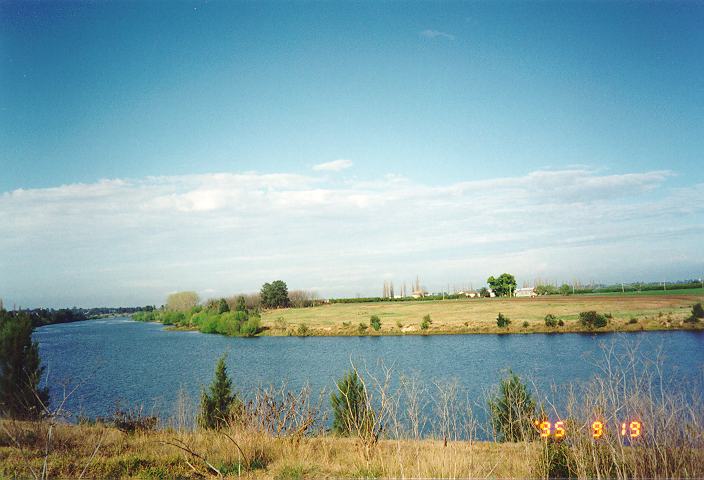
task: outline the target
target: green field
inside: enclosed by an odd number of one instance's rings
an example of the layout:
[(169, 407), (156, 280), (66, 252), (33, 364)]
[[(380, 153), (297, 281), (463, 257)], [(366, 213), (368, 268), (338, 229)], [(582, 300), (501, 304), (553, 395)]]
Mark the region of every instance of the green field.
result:
[[(263, 312), (262, 323), (267, 335), (298, 335), (300, 325), (306, 325), (309, 335), (358, 335), (360, 323), (369, 325), (370, 316), (377, 314), (383, 325), (378, 333), (369, 328), (363, 334), (390, 335), (416, 334), (509, 333), (565, 332), (586, 331), (578, 322), (579, 312), (594, 310), (610, 316), (609, 324), (600, 331), (627, 331), (702, 328), (704, 322), (699, 322), (695, 328), (683, 322), (689, 315), (693, 304), (704, 301), (704, 289), (689, 289), (669, 292), (651, 291), (640, 293), (562, 296), (548, 296), (533, 298), (493, 298), (396, 302), (378, 302), (323, 305), (309, 308), (294, 308), (270, 310)], [(565, 323), (563, 327), (549, 328), (544, 325), (544, 317), (548, 314), (555, 315)], [(499, 312), (509, 317), (512, 322), (508, 329), (496, 327), (496, 318)], [(432, 323), (428, 331), (421, 331), (420, 324), (425, 315), (431, 315)]]

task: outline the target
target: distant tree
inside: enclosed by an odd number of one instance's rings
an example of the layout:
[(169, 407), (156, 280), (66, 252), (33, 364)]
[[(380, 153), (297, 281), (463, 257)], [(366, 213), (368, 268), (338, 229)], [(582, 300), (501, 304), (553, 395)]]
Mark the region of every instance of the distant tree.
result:
[(562, 284), (559, 290), (561, 295), (570, 295), (572, 292), (572, 288), (571, 286), (567, 284)]
[(227, 302), (224, 298), (221, 298), (218, 305), (218, 313), (220, 314), (225, 313), (230, 311), (230, 308)]
[(33, 330), (32, 321), (28, 314), (20, 313), (16, 315), (0, 310), (0, 412), (4, 415), (14, 418), (23, 419), (35, 419), (41, 416), (49, 400), (48, 389), (38, 387), (44, 369), (41, 365), (37, 343), (32, 341), (31, 335)]
[(558, 324), (558, 319), (555, 315), (551, 314), (547, 314), (544, 319), (545, 323), (546, 326), (552, 328), (556, 327)]
[(553, 295), (558, 293), (558, 289), (555, 287), (551, 285), (538, 285), (535, 287), (535, 291), (537, 295)]
[(515, 291), (516, 287), (516, 281), (514, 276), (508, 273), (504, 273), (496, 278), (492, 276), (487, 279), (487, 283), (495, 293), (498, 296), (510, 296)]
[(226, 355), (223, 355), (218, 361), (216, 366), (214, 379), (208, 391), (201, 389), (200, 412), (198, 418), (198, 423), (201, 428), (210, 429), (219, 429), (225, 426), (237, 407), (241, 406), (241, 402), (236, 395), (232, 391), (232, 380), (228, 377), (226, 364), (225, 363)]
[(2, 298), (0, 298), (0, 311), (4, 310), (4, 306)]
[(428, 330), (432, 322), (431, 316), (427, 313), (423, 318), (423, 319), (420, 325), (421, 330)]
[(336, 384), (337, 392), (331, 395), (331, 404), (333, 412), (333, 421), (332, 430), (339, 435), (349, 435), (354, 433), (355, 426), (360, 424), (362, 420), (369, 412), (369, 407), (365, 393), (363, 384), (356, 371), (352, 370), (340, 379)]
[(488, 290), (486, 287), (482, 287), (478, 292), (481, 297), (489, 297), (490, 295)]
[(692, 314), (687, 318), (685, 320), (686, 323), (697, 323), (700, 319), (704, 318), (704, 308), (701, 303), (697, 303), (692, 306)]
[(608, 323), (605, 315), (599, 314), (595, 311), (588, 311), (586, 312), (581, 312), (579, 315), (579, 320), (582, 326), (586, 327), (590, 329), (599, 328), (605, 327)]
[(508, 376), (501, 381), (499, 392), (489, 399), (488, 403), (492, 426), (500, 441), (515, 442), (526, 440), (536, 436), (532, 425), (536, 415), (536, 404), (526, 386), (517, 375), (509, 371)]
[(246, 301), (244, 296), (240, 296), (237, 298), (236, 311), (241, 312), (246, 312), (247, 308)]
[(501, 313), (499, 313), (496, 320), (497, 326), (500, 328), (507, 328), (511, 324), (511, 320), (507, 317), (505, 316)]
[(381, 327), (381, 323), (380, 318), (376, 315), (372, 315), (370, 318), (370, 324), (372, 328), (376, 331), (379, 331)]
[(167, 297), (166, 306), (166, 310), (185, 312), (189, 312), (199, 303), (200, 299), (196, 292), (192, 291), (185, 291), (171, 294)]
[(265, 308), (270, 308), (287, 307), (289, 303), (288, 291), (286, 283), (280, 280), (276, 280), (271, 283), (265, 283), (262, 287), (260, 292), (262, 304)]

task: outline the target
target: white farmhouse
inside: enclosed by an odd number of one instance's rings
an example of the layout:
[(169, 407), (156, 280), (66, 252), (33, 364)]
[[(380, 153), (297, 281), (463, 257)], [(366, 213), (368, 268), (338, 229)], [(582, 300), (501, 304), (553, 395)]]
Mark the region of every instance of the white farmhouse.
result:
[(533, 297), (537, 296), (537, 292), (536, 294), (534, 287), (523, 287), (525, 288), (520, 288), (515, 290), (514, 295), (516, 297)]

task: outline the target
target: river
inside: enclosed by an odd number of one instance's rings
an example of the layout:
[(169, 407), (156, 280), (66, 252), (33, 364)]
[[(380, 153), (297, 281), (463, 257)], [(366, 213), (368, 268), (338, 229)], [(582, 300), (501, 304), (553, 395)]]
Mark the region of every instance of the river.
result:
[(638, 345), (638, 351), (652, 358), (658, 350), (662, 352), (668, 377), (681, 380), (683, 385), (700, 389), (704, 362), (704, 332), (679, 331), (589, 335), (584, 334), (463, 335), (362, 337), (280, 337), (234, 338), (190, 332), (168, 331), (161, 324), (135, 322), (123, 317), (44, 326), (35, 331), (54, 407), (63, 396), (64, 389), (80, 385), (65, 404), (72, 413), (91, 417), (110, 415), (118, 401), (125, 405), (143, 404), (146, 411), (165, 417), (172, 412), (179, 388), (196, 400), (201, 386), (211, 382), (216, 361), (221, 354), (227, 353), (227, 365), (237, 390), (246, 397), (259, 385), (280, 384), (285, 381), (289, 388), (296, 389), (307, 383), (315, 391), (334, 388), (334, 381), (349, 369), (351, 359), (363, 369), (379, 372), (379, 359), (400, 374), (415, 375), (429, 383), (456, 380), (470, 397), (479, 399), (484, 391), (497, 384), (502, 374), (509, 368), (523, 377), (531, 379), (540, 388), (587, 380), (599, 372), (595, 365), (603, 357), (602, 346), (612, 343)]

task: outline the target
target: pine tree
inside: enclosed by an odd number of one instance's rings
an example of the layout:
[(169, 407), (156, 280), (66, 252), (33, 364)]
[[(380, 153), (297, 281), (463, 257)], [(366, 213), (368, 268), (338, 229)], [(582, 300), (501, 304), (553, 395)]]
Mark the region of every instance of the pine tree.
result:
[(227, 368), (225, 363), (226, 355), (223, 355), (219, 360), (216, 367), (214, 380), (209, 389), (209, 394), (204, 388), (201, 392), (200, 411), (198, 422), (202, 428), (211, 429), (219, 429), (225, 426), (237, 407), (242, 405), (236, 394), (232, 393), (232, 381), (227, 374)]
[(335, 433), (342, 435), (348, 435), (354, 432), (355, 426), (360, 424), (365, 415), (368, 415), (368, 406), (363, 385), (356, 371), (349, 372), (337, 382), (337, 394), (333, 393), (331, 396), (331, 405), (334, 413), (332, 429)]
[(38, 387), (44, 369), (41, 365), (37, 343), (32, 341), (31, 337), (33, 326), (30, 317), (23, 313), (13, 315), (2, 310), (0, 314), (0, 410), (2, 414), (13, 418), (24, 419), (35, 419), (40, 417), (48, 403), (48, 389)]

